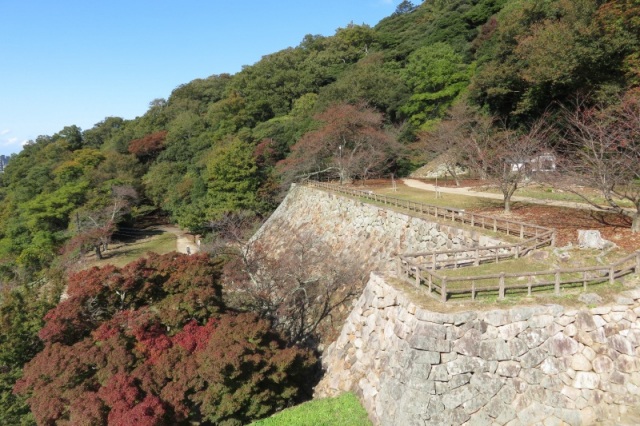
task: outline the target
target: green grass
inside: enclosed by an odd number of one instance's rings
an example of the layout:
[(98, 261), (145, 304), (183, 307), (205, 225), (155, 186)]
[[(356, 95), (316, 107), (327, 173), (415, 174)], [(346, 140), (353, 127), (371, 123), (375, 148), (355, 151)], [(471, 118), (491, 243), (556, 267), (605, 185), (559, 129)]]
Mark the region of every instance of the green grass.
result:
[[(590, 250), (572, 250), (568, 259), (561, 260), (555, 256), (552, 249), (546, 249), (549, 253), (548, 259), (542, 260), (536, 260), (530, 256), (518, 259), (504, 260), (497, 263), (488, 263), (477, 266), (454, 269), (438, 269), (437, 274), (448, 278), (447, 288), (451, 290), (471, 288), (471, 281), (455, 281), (456, 278), (494, 275), (502, 273), (513, 274), (532, 272), (543, 272), (545, 273), (532, 278), (532, 282), (548, 282), (552, 284), (532, 288), (532, 293), (554, 293), (555, 269), (567, 269), (596, 266), (602, 266), (602, 270), (587, 272), (587, 277), (600, 278), (599, 282), (588, 283), (588, 291), (594, 291), (598, 289), (606, 289), (611, 290), (606, 273), (608, 269), (607, 264), (614, 262), (620, 258), (620, 254), (615, 252), (598, 255), (598, 251)], [(564, 294), (571, 289), (582, 289), (583, 272), (567, 272), (559, 274), (562, 281), (575, 280), (575, 282), (568, 284), (561, 284), (561, 290)], [(486, 291), (482, 292), (482, 288), (498, 286), (499, 282), (497, 278), (474, 280), (476, 289), (480, 291), (479, 298), (496, 299), (497, 291)], [(527, 285), (528, 277), (505, 277), (505, 286)], [(510, 298), (526, 295), (527, 289), (507, 289), (507, 293)], [(464, 299), (470, 297), (466, 295), (451, 295), (451, 299)]]
[(472, 209), (498, 207), (502, 207), (501, 201), (491, 199), (461, 195), (456, 194), (442, 193), (440, 197), (436, 198), (435, 192), (421, 189), (412, 188), (398, 183), (396, 192), (390, 188), (373, 189), (375, 193), (406, 200), (437, 206), (458, 208), (461, 209)]
[[(516, 196), (526, 197), (543, 200), (571, 202), (586, 204), (587, 202), (585, 199), (574, 193), (552, 187), (547, 185), (537, 184), (533, 184), (518, 188), (514, 194)], [(607, 204), (606, 200), (597, 191), (584, 189), (582, 192), (591, 200), (597, 204), (603, 205)], [(632, 203), (627, 200), (616, 199), (616, 202), (623, 207), (633, 207)], [(483, 188), (480, 192), (497, 193), (501, 193), (497, 188)]]
[(282, 411), (268, 418), (252, 423), (253, 426), (367, 426), (371, 425), (366, 412), (354, 394), (350, 393), (345, 393), (337, 397), (314, 400), (299, 405)]
[(88, 267), (97, 266), (101, 267), (109, 264), (121, 267), (145, 255), (149, 252), (153, 252), (159, 254), (164, 254), (176, 250), (176, 236), (172, 233), (158, 230), (158, 234), (124, 243), (117, 243), (111, 244), (109, 250), (103, 254), (104, 258), (101, 260), (97, 260), (94, 253), (87, 255)]

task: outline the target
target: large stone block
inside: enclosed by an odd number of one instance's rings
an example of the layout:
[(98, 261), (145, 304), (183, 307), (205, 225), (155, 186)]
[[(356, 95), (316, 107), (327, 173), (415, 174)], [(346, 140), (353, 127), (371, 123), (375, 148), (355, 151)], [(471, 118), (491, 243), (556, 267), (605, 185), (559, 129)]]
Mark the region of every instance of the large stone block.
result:
[(578, 389), (597, 389), (600, 383), (600, 377), (597, 373), (580, 371), (576, 373), (576, 375), (573, 384), (574, 387)]
[(548, 340), (548, 348), (550, 353), (556, 357), (560, 357), (572, 355), (578, 352), (579, 348), (579, 345), (577, 341), (570, 337), (566, 336), (562, 333), (558, 333), (552, 337)]

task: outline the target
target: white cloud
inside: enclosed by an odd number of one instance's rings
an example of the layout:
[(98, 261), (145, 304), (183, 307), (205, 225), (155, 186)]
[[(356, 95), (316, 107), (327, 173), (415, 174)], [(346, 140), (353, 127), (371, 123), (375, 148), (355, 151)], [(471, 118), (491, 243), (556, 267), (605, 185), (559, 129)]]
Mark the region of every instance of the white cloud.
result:
[(8, 129), (2, 129), (4, 130), (0, 130), (0, 136), (3, 136), (8, 134), (12, 131)]

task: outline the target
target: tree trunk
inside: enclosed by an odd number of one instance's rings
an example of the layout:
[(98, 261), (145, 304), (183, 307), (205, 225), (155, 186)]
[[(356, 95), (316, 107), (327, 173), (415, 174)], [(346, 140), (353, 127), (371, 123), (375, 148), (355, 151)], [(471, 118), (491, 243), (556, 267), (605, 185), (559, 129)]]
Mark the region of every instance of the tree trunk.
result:
[(631, 229), (632, 233), (635, 233), (640, 232), (640, 212), (637, 212), (633, 214), (632, 218), (632, 222)]
[(95, 247), (94, 245), (96, 256), (97, 258), (101, 260), (103, 259), (101, 252), (101, 245), (96, 245)]
[(511, 196), (505, 196), (504, 199), (504, 212), (506, 213), (510, 213), (511, 211)]

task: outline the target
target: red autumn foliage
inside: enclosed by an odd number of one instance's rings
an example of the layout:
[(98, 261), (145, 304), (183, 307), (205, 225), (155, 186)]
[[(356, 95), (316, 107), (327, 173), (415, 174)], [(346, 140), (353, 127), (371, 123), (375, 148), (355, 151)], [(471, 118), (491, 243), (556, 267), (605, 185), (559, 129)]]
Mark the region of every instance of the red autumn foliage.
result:
[(199, 422), (237, 424), (245, 423), (287, 406), (297, 399), (308, 382), (306, 378), (315, 365), (315, 358), (307, 351), (289, 346), (271, 327), (270, 323), (252, 314), (221, 313), (223, 307), (218, 296), (219, 290), (214, 278), (217, 272), (205, 256), (186, 256), (173, 253), (139, 260), (123, 268), (110, 267), (90, 269), (69, 277), (68, 298), (48, 313), (41, 334), (46, 347), (25, 366), (23, 375), (14, 388), (14, 392), (28, 395), (31, 409), (38, 424), (153, 425)]
[(146, 162), (153, 159), (165, 148), (164, 143), (167, 135), (167, 131), (159, 131), (147, 135), (142, 138), (133, 140), (129, 144), (128, 151), (133, 154), (142, 162)]

